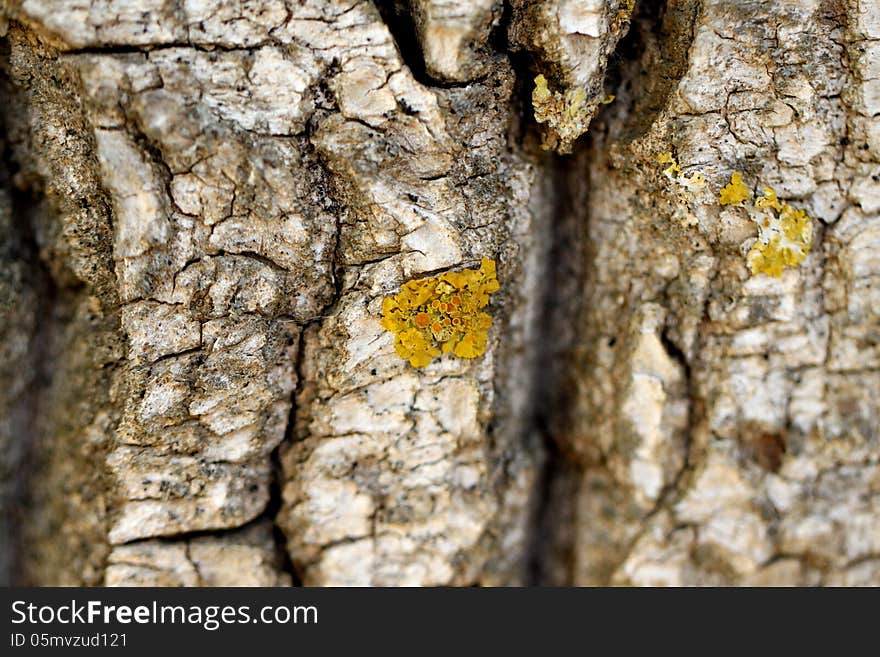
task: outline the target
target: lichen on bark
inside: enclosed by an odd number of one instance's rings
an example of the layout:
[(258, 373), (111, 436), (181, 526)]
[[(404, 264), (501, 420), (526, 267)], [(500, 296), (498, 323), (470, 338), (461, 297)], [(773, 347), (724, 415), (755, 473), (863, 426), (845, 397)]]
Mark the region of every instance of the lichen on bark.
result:
[[(10, 580), (40, 584), (184, 585), (763, 584), (877, 584), (880, 580), (878, 469), (878, 228), (880, 217), (880, 10), (868, 0), (805, 0), (764, 4), (750, 0), (462, 0), (166, 2), (11, 0), (4, 5), (5, 174), (0, 179), (0, 426), (2, 522), (21, 538), (0, 544), (0, 567)], [(383, 299), (398, 297), (410, 281), (442, 281), (478, 267), (494, 260), (500, 284), (465, 356), (406, 360), (382, 324)], [(439, 329), (403, 318), (442, 345), (449, 341), (438, 309)]]

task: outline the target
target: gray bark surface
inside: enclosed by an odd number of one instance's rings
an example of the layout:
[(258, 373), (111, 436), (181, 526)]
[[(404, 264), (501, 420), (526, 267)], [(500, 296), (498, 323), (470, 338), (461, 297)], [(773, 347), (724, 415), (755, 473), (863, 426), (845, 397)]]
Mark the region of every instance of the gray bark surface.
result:
[[(0, 566), (4, 581), (45, 585), (401, 585), (620, 584), (625, 585), (880, 584), (880, 287), (880, 7), (867, 0), (509, 0), (173, 0), (8, 0), (3, 3), (4, 168), (0, 188)], [(486, 309), (493, 321), (484, 355), (472, 359), (446, 354), (417, 369), (395, 352), (394, 336), (380, 324), (384, 300), (410, 281), (476, 267), (484, 257), (496, 261), (500, 286)], [(765, 235), (761, 222), (801, 211), (809, 218), (808, 253), (776, 277), (755, 270), (752, 257)], [(718, 194), (739, 173), (753, 198), (729, 205)], [(765, 186), (779, 194), (776, 211), (760, 205)]]

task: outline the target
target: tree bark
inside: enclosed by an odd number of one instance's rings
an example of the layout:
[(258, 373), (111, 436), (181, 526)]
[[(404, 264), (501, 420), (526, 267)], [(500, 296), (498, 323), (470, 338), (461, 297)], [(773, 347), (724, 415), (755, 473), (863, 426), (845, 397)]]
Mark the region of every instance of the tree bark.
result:
[[(0, 179), (0, 505), (0, 568), (7, 583), (100, 585), (880, 584), (880, 287), (880, 8), (867, 0), (389, 0), (146, 0), (9, 0), (4, 3), (4, 172)], [(486, 309), (493, 321), (484, 355), (472, 359), (446, 354), (418, 368), (395, 353), (394, 336), (380, 324), (384, 300), (410, 281), (479, 266), (483, 257), (496, 261), (500, 288)], [(774, 248), (771, 226), (805, 216), (805, 236), (779, 273), (755, 263)], [(721, 192), (736, 173), (748, 195), (735, 203)]]

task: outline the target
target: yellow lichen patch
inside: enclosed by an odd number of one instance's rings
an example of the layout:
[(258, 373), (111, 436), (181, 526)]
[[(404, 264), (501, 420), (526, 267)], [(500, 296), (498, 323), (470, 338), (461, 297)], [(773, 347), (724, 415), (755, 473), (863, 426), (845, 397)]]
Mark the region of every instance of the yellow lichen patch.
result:
[(705, 187), (706, 181), (705, 175), (701, 171), (696, 171), (688, 175), (685, 175), (682, 168), (671, 153), (667, 152), (663, 153), (659, 153), (657, 157), (659, 163), (668, 165), (663, 171), (665, 176), (688, 192), (700, 192)]
[(780, 201), (773, 188), (765, 187), (763, 196), (755, 200), (755, 208), (764, 211), (754, 218), (759, 226), (759, 237), (746, 256), (752, 275), (763, 274), (780, 278), (785, 267), (794, 267), (802, 262), (811, 248), (812, 238), (812, 224), (805, 211), (795, 209), (785, 201)]
[(731, 176), (730, 183), (721, 189), (718, 199), (720, 205), (735, 205), (740, 206), (752, 196), (751, 190), (745, 185), (740, 174), (735, 172)]
[(622, 0), (617, 13), (612, 23), (611, 30), (617, 31), (630, 22), (635, 4), (635, 0)]
[(663, 153), (658, 153), (657, 158), (659, 163), (669, 165), (663, 171), (664, 174), (671, 179), (677, 178), (682, 173), (682, 169), (670, 152)]
[(588, 103), (586, 93), (582, 88), (568, 89), (564, 94), (549, 89), (547, 79), (541, 74), (534, 79), (535, 85), (532, 97), (535, 120), (547, 126), (542, 145), (545, 150), (557, 149), (560, 153), (569, 153), (574, 141), (588, 129), (591, 117), (597, 106), (596, 102)]
[(492, 318), (481, 310), (488, 304), (490, 295), (499, 289), (495, 261), (483, 257), (479, 269), (467, 269), (455, 272), (447, 272), (433, 278), (411, 280), (404, 284), (398, 294), (383, 299), (381, 325), (395, 335), (395, 352), (416, 368), (426, 367), (434, 357), (450, 352), (461, 358), (475, 358), (484, 354)]

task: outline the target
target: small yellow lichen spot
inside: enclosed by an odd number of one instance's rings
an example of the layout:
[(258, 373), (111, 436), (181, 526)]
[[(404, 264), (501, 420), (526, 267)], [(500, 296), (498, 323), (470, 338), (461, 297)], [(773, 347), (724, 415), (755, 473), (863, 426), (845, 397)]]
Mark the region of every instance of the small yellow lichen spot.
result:
[(552, 98), (553, 94), (549, 91), (547, 80), (543, 74), (540, 74), (534, 78), (535, 87), (533, 94), (533, 102), (536, 106), (543, 105)]
[(669, 166), (663, 170), (664, 175), (671, 179), (675, 179), (682, 174), (682, 168), (669, 151), (664, 153), (659, 153), (657, 157), (660, 164), (668, 164)]
[(395, 352), (416, 368), (426, 367), (433, 358), (450, 352), (461, 358), (477, 358), (485, 352), (492, 317), (480, 310), (489, 303), (489, 296), (499, 289), (494, 261), (483, 257), (479, 269), (467, 269), (455, 272), (447, 272), (437, 277), (412, 280), (404, 284), (398, 294), (383, 299), (381, 325), (395, 335)]
[(532, 94), (535, 121), (547, 126), (542, 145), (545, 150), (557, 149), (560, 153), (569, 153), (574, 141), (588, 129), (592, 114), (598, 105), (596, 101), (589, 102), (585, 90), (579, 87), (569, 89), (562, 93), (550, 90), (547, 79), (542, 73), (534, 79), (535, 87)]
[(775, 277), (781, 277), (784, 268), (797, 266), (804, 260), (811, 247), (812, 239), (812, 223), (805, 211), (796, 209), (784, 201), (780, 201), (773, 188), (765, 187), (763, 196), (755, 200), (755, 208), (764, 211), (759, 218), (753, 217), (759, 228), (759, 237), (746, 256), (752, 275), (763, 274)]
[(687, 226), (699, 225), (699, 221), (688, 206), (697, 200), (697, 196), (701, 194), (705, 188), (707, 180), (705, 175), (700, 171), (696, 171), (686, 174), (671, 152), (657, 153), (657, 161), (662, 165), (668, 165), (662, 172), (675, 186), (675, 193), (679, 199), (679, 203), (685, 210), (683, 223)]
[(622, 0), (619, 6), (620, 7), (612, 23), (612, 30), (617, 31), (631, 20), (631, 16), (633, 12), (635, 4), (635, 0)]
[(706, 178), (704, 174), (698, 171), (691, 174), (689, 176), (685, 175), (680, 175), (678, 182), (683, 188), (690, 192), (698, 192), (702, 191), (706, 183)]
[(776, 193), (771, 187), (765, 187), (763, 196), (756, 199), (755, 204), (756, 207), (761, 209), (772, 208), (778, 212), (782, 212), (783, 206), (781, 202), (780, 202)]
[(740, 174), (735, 172), (731, 176), (730, 183), (721, 189), (718, 199), (720, 205), (735, 205), (740, 206), (752, 196), (751, 190), (745, 185)]

